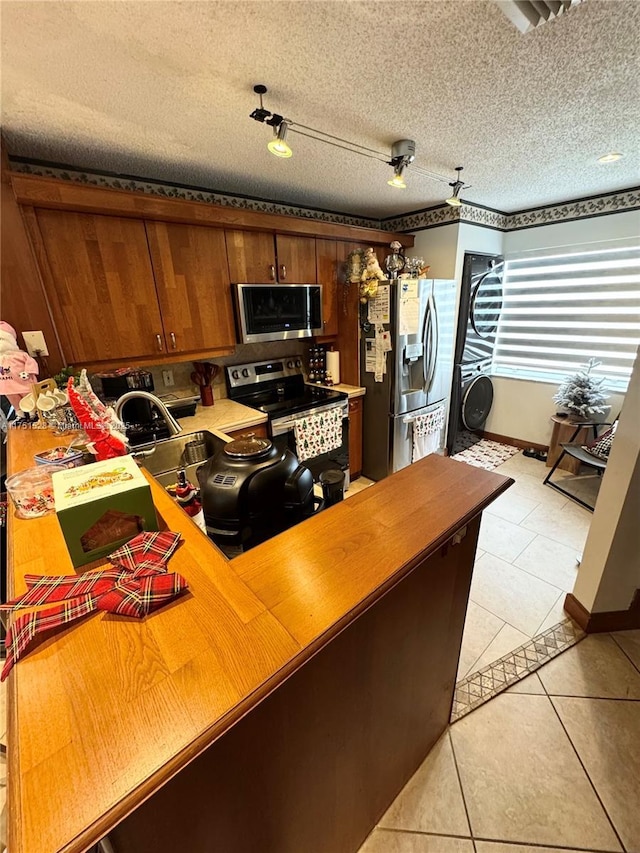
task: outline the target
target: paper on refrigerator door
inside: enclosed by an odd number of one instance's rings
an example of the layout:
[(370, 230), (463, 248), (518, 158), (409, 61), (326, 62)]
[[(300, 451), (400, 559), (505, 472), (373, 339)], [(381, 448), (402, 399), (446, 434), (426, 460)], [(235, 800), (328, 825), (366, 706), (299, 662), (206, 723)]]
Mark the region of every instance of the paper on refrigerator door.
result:
[(390, 333), (384, 329), (381, 323), (376, 326), (375, 341), (375, 374), (374, 378), (376, 382), (382, 382), (384, 374), (386, 373), (386, 354), (391, 348)]
[(376, 356), (375, 343), (374, 339), (368, 339), (365, 340), (365, 371), (369, 373), (375, 373), (376, 361)]
[(418, 297), (418, 279), (400, 279), (400, 299), (407, 299), (415, 297)]
[(373, 325), (381, 323), (390, 323), (390, 289), (389, 285), (380, 285), (375, 298), (371, 299), (368, 304), (368, 320)]
[(398, 334), (402, 336), (418, 334), (419, 330), (419, 314), (420, 302), (418, 297), (400, 298), (399, 308)]

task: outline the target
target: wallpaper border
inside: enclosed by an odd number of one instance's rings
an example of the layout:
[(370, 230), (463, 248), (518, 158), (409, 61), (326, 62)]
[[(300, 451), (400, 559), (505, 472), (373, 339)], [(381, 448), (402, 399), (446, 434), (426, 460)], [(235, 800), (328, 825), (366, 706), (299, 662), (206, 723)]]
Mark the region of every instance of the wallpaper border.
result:
[(53, 178), (119, 190), (141, 192), (152, 195), (201, 202), (266, 213), (282, 214), (338, 224), (385, 230), (392, 232), (413, 232), (455, 223), (466, 223), (505, 232), (631, 211), (640, 210), (640, 187), (633, 187), (612, 192), (509, 213), (463, 201), (459, 207), (452, 207), (445, 204), (382, 219), (377, 219), (234, 194), (124, 175), (119, 175), (10, 157), (11, 168), (15, 172)]

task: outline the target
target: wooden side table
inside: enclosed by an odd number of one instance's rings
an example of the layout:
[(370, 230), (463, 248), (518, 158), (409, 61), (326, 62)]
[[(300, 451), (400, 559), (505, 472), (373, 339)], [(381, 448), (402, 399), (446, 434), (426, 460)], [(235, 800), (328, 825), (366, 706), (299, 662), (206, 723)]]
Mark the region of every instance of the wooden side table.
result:
[[(568, 418), (560, 418), (554, 415), (551, 419), (553, 423), (553, 429), (545, 467), (552, 467), (562, 452), (561, 444), (570, 442), (575, 431), (579, 424), (575, 423)], [(571, 473), (577, 474), (581, 464), (579, 460), (566, 455), (558, 467)], [(592, 438), (592, 427), (586, 424), (578, 433), (573, 440), (576, 443), (587, 444)]]

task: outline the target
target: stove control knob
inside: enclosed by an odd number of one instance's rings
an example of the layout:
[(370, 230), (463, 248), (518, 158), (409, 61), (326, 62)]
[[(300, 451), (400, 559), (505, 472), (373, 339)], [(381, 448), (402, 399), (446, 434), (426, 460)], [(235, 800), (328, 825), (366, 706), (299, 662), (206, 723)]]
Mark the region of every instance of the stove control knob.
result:
[(292, 369), (294, 366), (294, 362), (293, 360), (289, 360), (287, 363), (287, 368)]
[(295, 366), (296, 368), (300, 368), (302, 365), (301, 359), (297, 358), (295, 361)]
[(239, 377), (239, 373), (237, 370), (233, 370), (231, 375), (234, 380), (237, 380)]
[(249, 376), (249, 370), (246, 368), (242, 370), (242, 374), (243, 378), (248, 378)]

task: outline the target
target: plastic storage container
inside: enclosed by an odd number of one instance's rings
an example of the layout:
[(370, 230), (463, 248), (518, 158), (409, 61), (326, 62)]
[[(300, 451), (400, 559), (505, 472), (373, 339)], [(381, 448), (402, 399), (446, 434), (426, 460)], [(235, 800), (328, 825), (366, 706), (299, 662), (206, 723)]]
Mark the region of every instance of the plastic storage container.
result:
[(59, 446), (58, 447), (46, 450), (34, 455), (34, 460), (38, 466), (49, 464), (59, 465), (68, 468), (77, 467), (84, 464), (83, 457), (83, 451), (72, 447)]
[(16, 509), (16, 514), (22, 518), (35, 518), (45, 515), (54, 510), (54, 502), (52, 482), (52, 474), (66, 469), (64, 465), (43, 464), (17, 473), (6, 480), (6, 489)]

